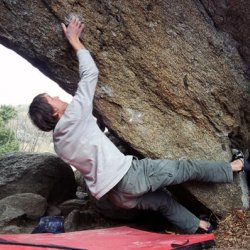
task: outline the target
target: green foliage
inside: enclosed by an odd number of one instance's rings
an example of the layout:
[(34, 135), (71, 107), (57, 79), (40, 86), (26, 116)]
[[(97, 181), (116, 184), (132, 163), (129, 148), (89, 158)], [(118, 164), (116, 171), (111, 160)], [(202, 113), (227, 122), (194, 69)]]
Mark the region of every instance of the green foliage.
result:
[(7, 128), (6, 126), (7, 122), (13, 118), (17, 115), (17, 112), (14, 107), (7, 105), (1, 105), (0, 108), (0, 154), (9, 152), (14, 151), (18, 151), (19, 147), (19, 144), (15, 136), (15, 134), (13, 130)]
[(9, 121), (11, 119), (17, 116), (17, 112), (15, 108), (13, 106), (7, 105), (1, 105), (0, 108), (0, 117), (1, 121), (5, 123)]

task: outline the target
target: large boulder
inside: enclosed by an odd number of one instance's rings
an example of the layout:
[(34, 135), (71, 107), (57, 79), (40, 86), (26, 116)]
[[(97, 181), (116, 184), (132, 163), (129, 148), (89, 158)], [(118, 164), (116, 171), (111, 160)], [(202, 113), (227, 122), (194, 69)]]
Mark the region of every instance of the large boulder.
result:
[[(238, 51), (235, 40), (230, 36), (216, 28), (213, 21), (201, 1), (192, 0), (182, 1), (150, 1), (146, 0), (124, 1), (77, 1), (67, 0), (47, 1), (37, 0), (20, 4), (16, 1), (2, 0), (0, 4), (0, 42), (20, 54), (56, 82), (69, 93), (74, 94), (78, 79), (76, 58), (62, 34), (60, 23), (69, 12), (76, 12), (83, 16), (87, 27), (84, 39), (86, 46), (93, 52), (101, 73), (95, 100), (95, 114), (102, 119), (109, 130), (137, 152), (144, 156), (175, 159), (184, 157), (194, 159), (231, 160), (230, 146), (238, 146), (245, 150), (249, 147), (250, 111), (248, 107), (249, 99), (249, 89), (248, 68)], [(240, 187), (240, 178), (236, 178), (234, 185), (209, 186), (204, 196), (202, 187), (199, 192), (193, 191), (193, 186), (188, 187), (198, 200), (207, 204), (210, 209), (220, 212), (231, 209), (233, 206), (240, 207), (249, 203), (242, 203), (241, 196), (247, 197)], [(232, 203), (228, 198), (229, 193), (237, 195)], [(248, 8), (250, 3), (246, 0), (240, 0)], [(244, 26), (247, 26), (248, 19), (244, 19)], [(194, 188), (199, 190), (197, 183)], [(232, 5), (231, 10), (237, 6)], [(213, 200), (207, 201), (212, 196)], [(234, 15), (240, 19), (240, 15)]]
[(57, 204), (75, 197), (76, 188), (76, 184), (73, 171), (70, 166), (54, 155), (50, 154), (39, 154), (17, 153), (12, 153), (8, 154), (0, 155), (0, 200), (11, 195), (25, 193), (34, 193), (43, 196), (50, 203)]
[(25, 216), (25, 212), (22, 209), (14, 207), (10, 205), (6, 205), (4, 204), (0, 206), (0, 228), (4, 227), (5, 226), (9, 224), (7, 223), (13, 223), (13, 221), (18, 222), (19, 222), (19, 220)]
[(29, 233), (33, 230), (35, 221), (40, 219), (45, 213), (47, 208), (47, 202), (45, 198), (39, 195), (32, 193), (24, 193), (20, 194), (15, 194), (7, 197), (0, 200), (0, 233)]
[(22, 210), (26, 217), (30, 219), (38, 219), (44, 215), (46, 211), (47, 207), (47, 202), (45, 198), (37, 194), (31, 193), (24, 193), (20, 194), (15, 194), (7, 197), (0, 200), (0, 208), (7, 206), (9, 206), (17, 209), (18, 210)]

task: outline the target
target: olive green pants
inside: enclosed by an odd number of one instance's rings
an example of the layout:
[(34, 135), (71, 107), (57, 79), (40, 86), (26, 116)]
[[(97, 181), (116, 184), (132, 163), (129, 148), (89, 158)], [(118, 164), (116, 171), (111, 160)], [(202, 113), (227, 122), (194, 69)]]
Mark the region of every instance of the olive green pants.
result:
[(119, 207), (130, 209), (133, 208), (158, 211), (172, 223), (188, 233), (195, 233), (198, 228), (200, 220), (193, 214), (175, 200), (171, 194), (162, 190), (165, 187), (182, 183), (193, 180), (202, 182), (225, 183), (233, 181), (233, 175), (231, 167), (229, 163), (220, 161), (202, 161), (180, 160), (154, 160), (147, 158), (140, 160), (134, 159), (130, 168), (126, 174), (122, 179), (107, 195), (112, 202)]

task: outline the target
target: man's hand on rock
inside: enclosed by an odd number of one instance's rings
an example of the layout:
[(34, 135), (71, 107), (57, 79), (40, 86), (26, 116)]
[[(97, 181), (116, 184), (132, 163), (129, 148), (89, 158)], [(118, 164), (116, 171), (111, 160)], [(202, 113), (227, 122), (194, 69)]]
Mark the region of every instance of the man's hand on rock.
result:
[(80, 38), (81, 34), (84, 29), (84, 25), (77, 17), (73, 17), (68, 26), (67, 26), (63, 23), (61, 24), (62, 26), (63, 31), (67, 39), (72, 46), (73, 48), (76, 52), (81, 49), (84, 48), (85, 48), (79, 38)]

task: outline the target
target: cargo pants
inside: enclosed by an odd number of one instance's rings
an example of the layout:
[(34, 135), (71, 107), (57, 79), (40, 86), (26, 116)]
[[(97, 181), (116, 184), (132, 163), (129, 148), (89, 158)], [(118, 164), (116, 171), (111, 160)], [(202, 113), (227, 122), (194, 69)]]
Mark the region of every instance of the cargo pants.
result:
[(233, 173), (230, 164), (222, 161), (184, 160), (155, 160), (146, 158), (141, 160), (134, 159), (130, 168), (123, 178), (121, 180), (107, 195), (108, 199), (117, 206), (120, 207), (129, 209), (134, 208), (145, 210), (159, 211), (166, 219), (187, 233), (195, 233), (199, 226), (200, 219), (198, 218), (183, 206), (177, 202), (171, 194), (162, 190), (165, 187), (182, 183), (189, 181), (194, 181), (220, 183), (227, 183), (233, 181)]

